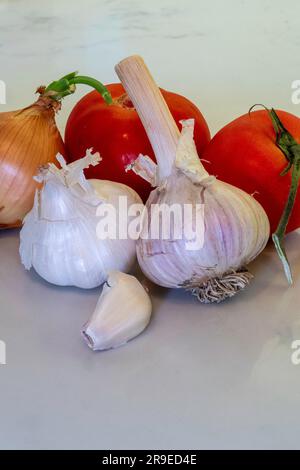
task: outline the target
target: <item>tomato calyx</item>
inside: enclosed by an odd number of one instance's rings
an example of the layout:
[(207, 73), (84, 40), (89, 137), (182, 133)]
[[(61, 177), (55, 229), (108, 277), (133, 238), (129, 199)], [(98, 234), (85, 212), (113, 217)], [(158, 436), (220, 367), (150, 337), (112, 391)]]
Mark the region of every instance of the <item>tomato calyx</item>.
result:
[[(290, 285), (292, 285), (293, 281), (291, 269), (284, 246), (284, 237), (289, 220), (292, 213), (299, 185), (300, 175), (300, 145), (284, 126), (276, 112), (273, 108), (269, 109), (263, 105), (271, 119), (276, 136), (276, 145), (282, 152), (284, 154), (288, 164), (280, 174), (281, 177), (291, 171), (291, 182), (288, 197), (282, 214), (276, 230), (272, 235), (272, 239), (284, 268), (285, 274)], [(249, 114), (253, 108), (255, 105), (250, 108)]]
[(127, 93), (125, 93), (123, 94), (114, 100), (114, 104), (116, 104), (126, 109), (132, 109), (134, 110), (135, 108)]
[(78, 72), (73, 72), (67, 75), (66, 75), (60, 79), (49, 84), (46, 88), (40, 87), (39, 90), (44, 89), (42, 97), (48, 97), (56, 101), (61, 101), (65, 97), (76, 92), (76, 84), (83, 84), (88, 85), (98, 91), (108, 105), (114, 103), (111, 95), (107, 88), (100, 82), (92, 77), (78, 75)]

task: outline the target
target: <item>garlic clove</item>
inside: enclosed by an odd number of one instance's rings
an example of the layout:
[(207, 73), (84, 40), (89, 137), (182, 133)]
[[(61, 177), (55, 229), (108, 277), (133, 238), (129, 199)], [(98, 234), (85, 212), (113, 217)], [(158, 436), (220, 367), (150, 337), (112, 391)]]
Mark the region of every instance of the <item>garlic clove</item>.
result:
[(121, 346), (141, 333), (147, 326), (150, 320), (152, 309), (151, 299), (145, 289), (135, 277), (121, 272), (113, 271), (109, 273), (107, 282), (104, 286), (94, 312), (90, 319), (83, 327), (82, 334), (89, 347), (93, 350), (105, 350)]

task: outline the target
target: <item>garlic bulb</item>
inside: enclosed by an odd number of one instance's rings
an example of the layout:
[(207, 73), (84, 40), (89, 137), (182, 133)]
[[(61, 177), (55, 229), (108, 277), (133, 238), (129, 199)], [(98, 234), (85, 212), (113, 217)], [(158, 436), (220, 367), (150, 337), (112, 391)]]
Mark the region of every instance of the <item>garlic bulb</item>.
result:
[[(40, 276), (51, 283), (63, 286), (75, 286), (83, 288), (93, 288), (103, 283), (107, 278), (107, 273), (112, 270), (129, 271), (135, 259), (135, 240), (118, 238), (114, 239), (100, 237), (98, 232), (99, 214), (99, 208), (107, 204), (116, 209), (117, 220), (119, 216), (119, 197), (123, 196), (127, 200), (128, 207), (136, 203), (141, 204), (141, 199), (132, 189), (122, 184), (106, 181), (85, 179), (83, 169), (91, 165), (95, 165), (100, 161), (99, 153), (91, 154), (89, 150), (85, 157), (66, 166), (63, 156), (57, 156), (62, 168), (58, 169), (53, 163), (41, 169), (37, 180), (43, 183), (43, 188), (36, 191), (33, 209), (26, 215), (20, 235), (21, 240), (20, 249), (21, 260), (26, 269), (33, 267)], [(123, 214), (126, 224), (131, 219)]]
[[(143, 232), (151, 235), (152, 221), (152, 207), (165, 205), (169, 207), (176, 203), (183, 211), (188, 204), (192, 210), (192, 216), (184, 220), (182, 237), (177, 239), (171, 234), (167, 239), (160, 233), (158, 238), (141, 236), (137, 243), (137, 254), (139, 263), (144, 273), (154, 282), (162, 286), (190, 290), (202, 303), (219, 302), (241, 290), (248, 284), (252, 276), (246, 269), (247, 264), (255, 258), (264, 248), (269, 238), (270, 228), (267, 216), (260, 204), (250, 195), (209, 175), (199, 159), (193, 137), (193, 120), (182, 121), (183, 127), (181, 135), (163, 98), (141, 57), (133, 56), (122, 61), (115, 67), (120, 79), (139, 114), (154, 150), (158, 164), (157, 168), (144, 156), (140, 156), (134, 169), (158, 187), (152, 191), (146, 205), (148, 217), (144, 221)], [(203, 235), (202, 245), (189, 250), (190, 234), (195, 233), (202, 225)], [(203, 208), (202, 219), (196, 217), (198, 206)]]
[(135, 277), (121, 272), (110, 272), (106, 284), (104, 284), (103, 289), (94, 312), (90, 319), (84, 326), (82, 330), (82, 334), (89, 347), (94, 350), (102, 350), (119, 347), (138, 335), (145, 329), (150, 320), (152, 308), (150, 297), (144, 288)]

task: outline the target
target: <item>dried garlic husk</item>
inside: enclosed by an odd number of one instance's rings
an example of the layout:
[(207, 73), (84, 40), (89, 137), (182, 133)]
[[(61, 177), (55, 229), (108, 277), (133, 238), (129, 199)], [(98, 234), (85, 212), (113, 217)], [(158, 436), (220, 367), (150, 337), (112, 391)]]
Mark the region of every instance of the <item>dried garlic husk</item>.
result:
[[(185, 204), (191, 204), (193, 216), (185, 222), (184, 233), (182, 239), (168, 238), (139, 238), (137, 245), (138, 261), (144, 273), (154, 282), (164, 287), (183, 288), (190, 290), (203, 303), (218, 302), (234, 295), (248, 284), (252, 276), (246, 267), (264, 248), (269, 238), (270, 230), (268, 218), (261, 205), (251, 196), (237, 188), (216, 179), (205, 170), (198, 156), (193, 137), (193, 120), (182, 121), (183, 127), (181, 134), (157, 86), (142, 59), (136, 55), (122, 61), (116, 66), (116, 70), (143, 123), (156, 156), (157, 168), (145, 156), (138, 159), (135, 170), (158, 188), (153, 190), (146, 204), (148, 217), (144, 223), (143, 232), (151, 235), (151, 206), (164, 204), (170, 207), (175, 203), (183, 208)], [(197, 207), (203, 205), (204, 213), (202, 220), (204, 238), (202, 246), (195, 249), (187, 249), (191, 240), (184, 235), (195, 232), (199, 222), (196, 217)]]
[(151, 301), (149, 296), (145, 289), (135, 277), (121, 272), (111, 272), (104, 286), (95, 310), (91, 318), (83, 327), (82, 334), (89, 347), (93, 350), (104, 350), (118, 347), (126, 343), (141, 333), (147, 326), (150, 320), (152, 309)]
[[(117, 219), (119, 215), (119, 196), (125, 196), (128, 206), (136, 203), (141, 204), (141, 200), (135, 191), (122, 184), (108, 181), (94, 180), (86, 180), (82, 170), (90, 165), (96, 165), (100, 160), (100, 154), (87, 151), (87, 156), (68, 165), (67, 166), (62, 156), (57, 156), (62, 168), (58, 169), (53, 163), (42, 168), (37, 178), (39, 182), (43, 183), (43, 188), (36, 191), (33, 209), (28, 213), (24, 220), (24, 224), (20, 234), (21, 241), (20, 250), (21, 259), (26, 269), (34, 268), (38, 274), (50, 283), (63, 286), (75, 286), (83, 288), (91, 288), (101, 285), (107, 278), (108, 272), (112, 270), (129, 271), (135, 260), (135, 247), (136, 241), (132, 239), (118, 239), (118, 232), (116, 239), (101, 239), (97, 233), (99, 218), (97, 212), (101, 204), (109, 204), (116, 208)], [(129, 223), (130, 218), (124, 221)]]

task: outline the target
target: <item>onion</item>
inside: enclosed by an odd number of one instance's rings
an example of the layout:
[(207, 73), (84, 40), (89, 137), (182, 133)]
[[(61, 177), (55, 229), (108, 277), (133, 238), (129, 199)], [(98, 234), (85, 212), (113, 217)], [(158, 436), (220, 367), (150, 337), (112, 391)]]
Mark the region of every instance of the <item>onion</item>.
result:
[(64, 144), (55, 122), (55, 113), (60, 109), (62, 98), (75, 92), (76, 84), (83, 83), (89, 85), (98, 90), (108, 104), (112, 102), (111, 96), (105, 87), (98, 81), (89, 77), (79, 76), (74, 72), (52, 83), (47, 87), (41, 87), (37, 90), (39, 97), (37, 101), (30, 106), (20, 110), (10, 112), (0, 113), (0, 228), (8, 228), (20, 226), (25, 215), (32, 208), (34, 196), (37, 184), (33, 179), (38, 167), (50, 162), (56, 163), (55, 157), (58, 153), (65, 154)]

